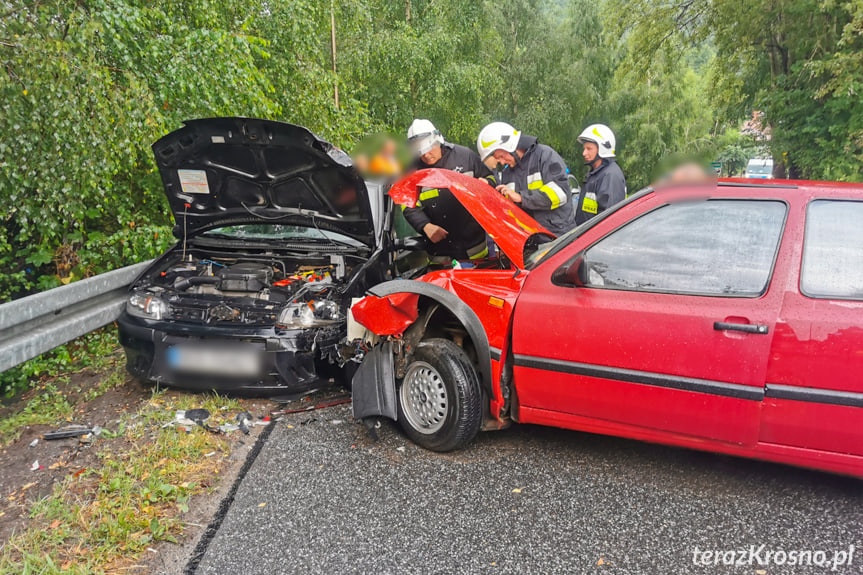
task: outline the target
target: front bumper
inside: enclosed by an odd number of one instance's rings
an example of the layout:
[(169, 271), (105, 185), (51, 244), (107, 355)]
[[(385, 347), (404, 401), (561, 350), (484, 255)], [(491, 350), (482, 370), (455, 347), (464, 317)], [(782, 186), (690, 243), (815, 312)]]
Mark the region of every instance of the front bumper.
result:
[[(195, 390), (211, 390), (247, 394), (283, 393), (304, 392), (321, 384), (322, 361), (318, 359), (320, 348), (336, 344), (341, 338), (344, 327), (312, 328), (300, 330), (278, 330), (272, 327), (246, 326), (206, 326), (188, 323), (142, 320), (123, 313), (118, 320), (120, 342), (126, 351), (127, 370), (136, 377), (158, 383)], [(195, 365), (175, 361), (180, 353), (198, 350), (198, 357), (211, 358), (214, 364), (208, 365), (206, 360)], [(237, 369), (235, 365), (219, 365), (218, 361), (232, 361), (226, 358), (238, 355), (247, 358), (257, 367)], [(226, 350), (220, 359), (219, 350)]]

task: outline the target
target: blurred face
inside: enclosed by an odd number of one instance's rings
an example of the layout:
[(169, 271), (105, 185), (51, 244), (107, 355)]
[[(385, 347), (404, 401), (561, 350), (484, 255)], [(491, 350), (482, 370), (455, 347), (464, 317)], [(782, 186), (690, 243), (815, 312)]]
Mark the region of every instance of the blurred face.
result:
[(424, 154), (420, 156), (421, 161), (427, 165), (434, 165), (441, 159), (442, 155), (442, 150), (440, 145), (434, 145), (429, 151)]
[(598, 158), (598, 147), (596, 143), (587, 141), (583, 143), (583, 157), (586, 163), (593, 164)]
[(506, 165), (513, 168), (516, 164), (516, 160), (512, 154), (501, 149), (498, 149), (493, 152), (492, 156), (498, 163)]

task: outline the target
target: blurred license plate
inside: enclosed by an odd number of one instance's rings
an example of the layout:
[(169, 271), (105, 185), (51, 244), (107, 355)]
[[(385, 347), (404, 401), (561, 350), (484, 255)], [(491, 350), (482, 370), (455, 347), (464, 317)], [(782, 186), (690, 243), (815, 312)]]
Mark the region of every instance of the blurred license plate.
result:
[(167, 349), (166, 354), (167, 364), (175, 370), (205, 374), (232, 376), (240, 376), (259, 375), (262, 370), (262, 354), (259, 350), (252, 348), (239, 348), (222, 347), (212, 348), (175, 346)]

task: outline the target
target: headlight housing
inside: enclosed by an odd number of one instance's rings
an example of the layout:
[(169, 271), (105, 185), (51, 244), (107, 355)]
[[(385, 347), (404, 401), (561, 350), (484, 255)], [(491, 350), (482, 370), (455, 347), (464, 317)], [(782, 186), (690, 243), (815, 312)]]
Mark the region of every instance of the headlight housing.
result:
[(142, 318), (156, 320), (161, 320), (169, 311), (169, 306), (162, 299), (150, 294), (133, 294), (126, 303), (126, 310), (129, 315)]
[(276, 323), (277, 327), (288, 329), (295, 329), (324, 326), (337, 324), (344, 319), (336, 302), (325, 300), (318, 301), (291, 303), (282, 310)]

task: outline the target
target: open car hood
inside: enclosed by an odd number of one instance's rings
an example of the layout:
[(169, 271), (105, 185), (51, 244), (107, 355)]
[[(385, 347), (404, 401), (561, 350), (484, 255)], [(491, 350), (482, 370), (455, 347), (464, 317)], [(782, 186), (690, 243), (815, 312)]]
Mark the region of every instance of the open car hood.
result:
[(421, 188), (445, 188), (450, 190), (491, 237), (511, 261), (519, 268), (524, 268), (525, 252), (534, 250), (539, 244), (552, 240), (555, 236), (530, 216), (487, 184), (469, 176), (453, 171), (433, 168), (416, 172), (402, 179), (392, 186), (389, 193), (395, 203), (409, 207), (416, 207)]
[(281, 122), (244, 118), (224, 117), (185, 121), (184, 127), (159, 139), (152, 147), (175, 222), (174, 235), (181, 238), (184, 232), (190, 236), (206, 230), (227, 225), (266, 223), (308, 226), (343, 233), (371, 246), (375, 240), (368, 194), (365, 184), (347, 154), (302, 127)]

